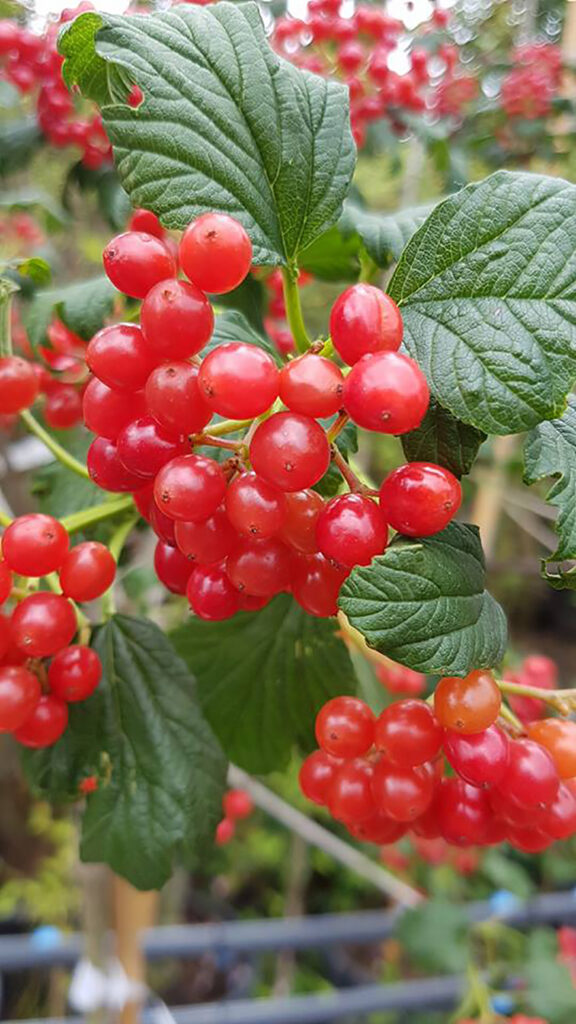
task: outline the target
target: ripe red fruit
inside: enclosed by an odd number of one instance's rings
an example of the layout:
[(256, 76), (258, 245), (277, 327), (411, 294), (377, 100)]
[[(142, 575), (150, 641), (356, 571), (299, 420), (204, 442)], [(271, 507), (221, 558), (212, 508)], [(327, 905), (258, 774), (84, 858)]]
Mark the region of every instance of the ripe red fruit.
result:
[(469, 784), (479, 787), (487, 787), (500, 784), (507, 770), (509, 759), (509, 741), (507, 736), (497, 725), (492, 725), (485, 731), (467, 735), (447, 730), (444, 737), (444, 751), (448, 760), (457, 773)]
[(65, 559), (69, 546), (68, 533), (59, 521), (48, 515), (37, 513), (17, 517), (6, 529), (2, 538), (2, 553), (7, 566), (14, 572), (20, 575), (30, 577), (40, 577), (59, 569)]
[(147, 294), (141, 308), (140, 320), (144, 337), (156, 359), (185, 359), (198, 353), (208, 342), (213, 332), (214, 318), (212, 307), (205, 294), (194, 284), (176, 279), (159, 281)]
[(154, 487), (154, 498), (159, 507), (169, 518), (197, 523), (212, 516), (224, 498), (226, 490), (226, 478), (220, 465), (210, 458), (192, 454), (175, 457), (162, 468), (156, 477)]
[(327, 502), (318, 519), (316, 534), (318, 548), (327, 558), (349, 567), (370, 564), (373, 557), (384, 552), (388, 538), (388, 529), (380, 510), (373, 500), (358, 494), (351, 493), (335, 497)]
[(316, 418), (331, 417), (341, 408), (344, 382), (341, 370), (331, 360), (315, 354), (306, 354), (286, 364), (280, 372), (279, 389), (279, 397), (291, 411)]
[(333, 564), (320, 553), (312, 555), (295, 558), (292, 571), (292, 593), (294, 598), (307, 613), (319, 617), (328, 617), (336, 615), (338, 611), (337, 599), (343, 582), (348, 574), (349, 570)]
[(165, 232), (157, 216), (151, 211), (141, 208), (137, 208), (132, 214), (129, 223), (129, 230), (132, 232), (143, 232), (154, 236), (161, 239), (165, 236)]
[(224, 508), (219, 506), (212, 516), (205, 520), (198, 522), (190, 522), (176, 521), (175, 526), (175, 538), (178, 548), (188, 560), (197, 564), (211, 564), (220, 562), (230, 554), (238, 542), (238, 536), (231, 524)]
[[(11, 593), (13, 582), (12, 574), (8, 566), (5, 561), (0, 560), (0, 605), (4, 603), (7, 600)], [(0, 553), (1, 551), (1, 543), (0, 545)]]
[(311, 487), (320, 480), (327, 470), (330, 462), (330, 447), (324, 430), (314, 419), (291, 412), (281, 412), (273, 415), (258, 426), (250, 445), (250, 458), (253, 468), (257, 474), (281, 490), (291, 492)]
[(0, 733), (12, 732), (23, 724), (33, 711), (41, 697), (41, 689), (40, 684), (36, 676), (25, 668), (21, 666), (9, 665), (0, 667)]
[(416, 699), (407, 699), (391, 704), (381, 713), (376, 722), (375, 733), (375, 744), (387, 760), (403, 767), (413, 767), (434, 759), (441, 749), (443, 736), (443, 732), (427, 703)]
[(126, 425), (117, 438), (117, 450), (120, 461), (129, 472), (145, 479), (155, 477), (158, 472), (167, 462), (186, 451), (188, 447), (183, 441), (166, 434), (151, 416), (144, 416)]
[(170, 592), (181, 595), (185, 595), (187, 586), (193, 567), (189, 560), (175, 547), (160, 540), (156, 545), (154, 557), (154, 569), (159, 580)]
[(191, 610), (202, 619), (210, 621), (218, 621), (226, 619), (232, 616), (240, 609), (240, 596), (223, 569), (213, 566), (200, 565), (193, 569), (189, 579), (186, 591)]
[(137, 231), (129, 231), (117, 236), (110, 241), (103, 252), (103, 263), (106, 274), (112, 283), (123, 293), (134, 298), (143, 299), (154, 285), (169, 278), (174, 278), (177, 272), (176, 261), (163, 241), (148, 233)]
[(500, 691), (490, 672), (486, 670), (473, 670), (465, 678), (447, 677), (440, 680), (434, 694), (434, 711), (437, 719), (444, 728), (465, 734), (482, 732), (494, 723), (499, 713), (501, 705), (501, 696)]
[(380, 502), (383, 516), (394, 529), (403, 534), (410, 536), (426, 536), (431, 535), (445, 528), (459, 509), (462, 497), (460, 483), (452, 473), (443, 467), (428, 463), (415, 462), (404, 465), (393, 471), (384, 481), (380, 489)]
[(69, 429), (79, 423), (82, 419), (83, 406), (81, 392), (72, 385), (62, 384), (48, 393), (44, 406), (43, 413), (46, 424), (55, 430), (62, 430)]
[(289, 550), (280, 540), (273, 537), (260, 540), (242, 538), (227, 559), (226, 570), (231, 581), (240, 592), (259, 597), (270, 597), (288, 588), (291, 576), (291, 558)]
[(343, 405), (354, 422), (359, 426), (369, 430), (390, 434), (403, 434), (419, 426), (427, 410), (429, 402), (429, 389), (425, 378), (418, 366), (412, 359), (397, 352), (384, 351), (373, 355), (365, 356), (355, 364), (345, 380), (344, 386)]
[(330, 330), (332, 341), (336, 350), (345, 363), (352, 365), (359, 361), (363, 356), (383, 351), (396, 351), (400, 347), (403, 333), (402, 316), (395, 302), (379, 288), (366, 283), (359, 283), (348, 288), (339, 297), (332, 308), (330, 319)]
[(215, 843), (218, 845), (225, 845), (233, 839), (235, 832), (235, 823), (227, 818), (223, 818), (218, 824), (215, 835)]
[(86, 348), (86, 362), (93, 374), (110, 388), (120, 391), (136, 392), (143, 388), (148, 377), (158, 362), (153, 355), (143, 336), (141, 328), (136, 324), (120, 323), (105, 327), (95, 334)]
[(198, 385), (198, 367), (186, 362), (173, 361), (157, 367), (150, 375), (146, 384), (145, 392), (148, 411), (162, 428), (170, 433), (186, 435), (201, 432), (212, 417), (212, 411), (203, 398)]
[(83, 645), (78, 644), (66, 647), (56, 653), (48, 669), (48, 681), (51, 693), (61, 700), (68, 702), (78, 702), (86, 699), (96, 690), (102, 675), (102, 666), (99, 656), (93, 649)]
[(223, 800), (223, 808), (225, 816), (231, 820), (241, 820), (246, 818), (252, 813), (254, 806), (252, 799), (249, 793), (240, 789), (231, 789), (225, 793)]
[(373, 744), (374, 740), (375, 719), (372, 711), (361, 699), (347, 696), (332, 698), (321, 709), (316, 717), (315, 732), (317, 741), (322, 749), (333, 756), (346, 759), (359, 757), (367, 752)]
[(94, 600), (102, 595), (113, 583), (116, 571), (116, 563), (111, 553), (105, 545), (99, 542), (87, 541), (74, 546), (67, 555), (61, 567), (59, 577), (62, 590), (67, 597), (79, 602), (85, 602)]
[(333, 817), (340, 821), (348, 823), (356, 823), (372, 817), (376, 810), (372, 793), (373, 765), (361, 758), (356, 758), (341, 765), (336, 769), (330, 787), (328, 797), (328, 806)]
[(251, 418), (267, 411), (278, 396), (279, 380), (278, 370), (274, 361), (266, 352), (254, 345), (242, 343), (231, 343), (218, 346), (205, 357), (200, 368), (198, 381), (200, 390), (207, 405), (220, 415), (236, 419)]
[(322, 806), (327, 804), (332, 783), (335, 773), (341, 762), (322, 750), (316, 750), (303, 761), (299, 774), (299, 783), (302, 792), (307, 799), (318, 805)]
[(63, 734), (68, 723), (68, 708), (66, 703), (53, 695), (49, 694), (41, 696), (35, 708), (25, 722), (14, 733), (15, 738), (23, 745), (30, 748), (43, 748), (53, 745)]
[(226, 512), (233, 527), (241, 535), (260, 539), (270, 537), (278, 532), (283, 522), (285, 514), (285, 495), (252, 472), (248, 472), (237, 477), (228, 487), (225, 502)]
[(12, 633), (14, 642), (19, 649), (29, 657), (47, 657), (54, 654), (63, 647), (69, 645), (76, 631), (77, 625), (74, 609), (66, 597), (49, 592), (37, 592), (24, 599), (15, 609), (12, 615)]
[(404, 822), (413, 821), (424, 813), (431, 802), (434, 794), (435, 782), (433, 775), (423, 767), (403, 767), (392, 764), (383, 759), (375, 764), (372, 788), (376, 809), (382, 814), (396, 821)]
[(374, 843), (378, 845), (387, 845), (397, 842), (406, 832), (406, 824), (395, 821), (377, 812), (369, 818), (356, 823), (347, 823), (348, 830), (352, 836), (360, 841)]
[(548, 811), (542, 827), (543, 831), (554, 839), (559, 840), (567, 839), (576, 833), (576, 797), (574, 793), (566, 784), (562, 783), (559, 787), (557, 794)]
[(32, 364), (17, 356), (6, 356), (0, 359), (0, 410), (3, 415), (16, 414), (32, 405), (37, 397), (39, 389), (39, 379)]
[(426, 689), (426, 676), (422, 673), (417, 672), (404, 666), (389, 662), (390, 663), (374, 664), (374, 670), (379, 681), (389, 692), (418, 696)]
[(146, 485), (146, 479), (126, 469), (119, 458), (117, 447), (113, 442), (103, 437), (96, 437), (88, 450), (86, 461), (89, 474), (94, 483), (104, 490), (114, 492), (121, 492), (136, 491)]
[(205, 292), (220, 294), (231, 291), (241, 283), (249, 272), (252, 260), (252, 246), (249, 236), (241, 224), (229, 215), (221, 213), (206, 213), (190, 224), (183, 234), (179, 250), (179, 257), (182, 268), (187, 277)]
[(535, 808), (542, 804), (550, 804), (555, 799), (559, 786), (559, 779), (553, 759), (547, 750), (532, 740), (523, 739), (510, 742), (510, 756), (507, 771), (498, 788), (501, 795), (508, 800), (527, 808)]
[(490, 806), (486, 794), (480, 789), (470, 785), (461, 779), (449, 778), (443, 780), (440, 786), (435, 805), (441, 836), (454, 845), (474, 845), (483, 843), (487, 837), (492, 815)]
[(531, 723), (528, 728), (528, 736), (548, 750), (553, 759), (559, 776), (564, 779), (576, 777), (576, 722), (557, 718), (547, 718), (540, 721)]
[(144, 392), (140, 391), (132, 393), (120, 392), (110, 388), (95, 376), (89, 382), (84, 392), (83, 399), (83, 416), (86, 427), (94, 433), (115, 442), (119, 434), (128, 423), (146, 414), (146, 403)]
[(313, 554), (317, 552), (316, 529), (317, 520), (324, 505), (324, 500), (318, 492), (311, 490), (304, 490), (285, 493), (285, 514), (283, 523), (279, 533), (280, 538), (297, 551), (306, 554)]

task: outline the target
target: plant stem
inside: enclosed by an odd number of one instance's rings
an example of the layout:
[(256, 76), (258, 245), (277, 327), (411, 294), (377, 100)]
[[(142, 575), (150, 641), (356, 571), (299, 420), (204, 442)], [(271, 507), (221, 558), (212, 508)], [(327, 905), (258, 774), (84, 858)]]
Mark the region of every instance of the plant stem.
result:
[(119, 513), (133, 509), (133, 501), (131, 496), (128, 495), (85, 509), (62, 518), (61, 523), (69, 533), (74, 533), (98, 522), (111, 518)]
[(511, 727), (517, 732), (521, 734), (524, 732), (524, 728), (520, 720), (508, 706), (503, 703), (500, 709), (500, 717)]
[(242, 446), (242, 442), (227, 440), (223, 438), (216, 437), (209, 434), (200, 434), (194, 436), (194, 445), (201, 445), (215, 447), (234, 451), (238, 451)]
[(311, 341), (307, 333), (303, 318), (296, 273), (292, 267), (282, 267), (282, 273), (284, 298), (286, 309), (286, 318), (297, 348), (298, 352), (305, 353), (311, 345)]
[[(213, 438), (240, 431), (251, 425), (253, 419), (246, 419), (244, 420), (225, 420), (216, 424), (210, 425), (210, 436)], [(202, 434), (198, 435), (194, 435), (194, 444), (200, 443), (196, 438), (204, 436)]]
[(61, 464), (85, 479), (90, 479), (87, 468), (78, 460), (63, 448), (40, 424), (28, 410), (24, 410), (20, 414), (29, 431), (39, 438)]
[(10, 356), (12, 353), (11, 320), (11, 306), (12, 294), (17, 290), (15, 285), (10, 281), (6, 279), (0, 279), (0, 357)]
[(332, 460), (336, 466), (353, 493), (365, 493), (367, 489), (360, 479), (356, 475), (335, 444), (332, 447)]
[[(128, 518), (117, 527), (108, 544), (109, 549), (117, 564), (127, 539), (139, 518), (136, 513)], [(102, 596), (102, 612), (104, 620), (109, 618), (116, 612), (116, 607), (114, 593), (115, 581)]]
[(11, 524), (12, 518), (0, 511), (0, 526), (7, 527)]
[(515, 683), (504, 680), (496, 680), (500, 689), (504, 693), (509, 693), (513, 695), (529, 697), (540, 700), (552, 706), (563, 715), (570, 715), (576, 708), (576, 689), (552, 690)]
[(349, 421), (349, 417), (347, 413), (343, 412), (340, 412), (337, 418), (327, 432), (327, 438), (331, 445)]

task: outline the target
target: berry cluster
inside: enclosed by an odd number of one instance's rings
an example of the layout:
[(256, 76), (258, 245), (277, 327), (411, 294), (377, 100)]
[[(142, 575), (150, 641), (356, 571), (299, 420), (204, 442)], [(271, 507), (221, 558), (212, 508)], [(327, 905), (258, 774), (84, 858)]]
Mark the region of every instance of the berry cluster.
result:
[(551, 717), (530, 725), (527, 736), (513, 739), (497, 720), (501, 707), (500, 689), (489, 671), (475, 670), (465, 678), (445, 677), (436, 687), (432, 704), (411, 698), (390, 704), (377, 719), (365, 702), (353, 697), (334, 698), (321, 709), (316, 720), (316, 737), (320, 748), (304, 761), (300, 773), (301, 790), (308, 799), (324, 807), (358, 839), (381, 844), (393, 843), (410, 829), (415, 835), (430, 839), (439, 837), (456, 846), (485, 846), (507, 841), (522, 851), (537, 852), (576, 833), (576, 723)]
[[(100, 597), (113, 583), (116, 563), (107, 548), (98, 542), (82, 542), (70, 549), (68, 535), (62, 524), (52, 517), (44, 514), (29, 514), (17, 518), (5, 529), (1, 541), (0, 580), (0, 605), (11, 604), (9, 615), (0, 615), (0, 732), (11, 732), (21, 744), (30, 747), (47, 747), (60, 738), (68, 722), (68, 703), (84, 700), (92, 694), (100, 680), (102, 669), (98, 654), (86, 645), (72, 642), (77, 630), (77, 618), (73, 602), (88, 602)], [(42, 578), (58, 572), (58, 592), (32, 589)]]
[(250, 816), (254, 808), (253, 802), (249, 794), (241, 789), (230, 789), (223, 797), (223, 808), (224, 816), (217, 826), (215, 841), (219, 845), (225, 845), (231, 841), (235, 835), (237, 822)]
[(545, 117), (551, 112), (553, 101), (559, 93), (563, 74), (562, 55), (559, 47), (551, 44), (527, 44), (516, 49), (512, 55), (512, 68), (502, 80), (500, 94), (502, 108), (508, 116), (530, 120)]

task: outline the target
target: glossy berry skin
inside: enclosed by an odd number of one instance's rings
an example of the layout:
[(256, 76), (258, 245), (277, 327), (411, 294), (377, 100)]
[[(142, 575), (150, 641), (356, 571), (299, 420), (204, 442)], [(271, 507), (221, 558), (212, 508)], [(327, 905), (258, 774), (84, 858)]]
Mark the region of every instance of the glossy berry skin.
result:
[(348, 570), (341, 566), (334, 565), (320, 553), (312, 555), (299, 557), (294, 560), (292, 572), (292, 593), (294, 598), (307, 613), (319, 617), (328, 617), (336, 615), (338, 611), (338, 596), (342, 585), (348, 574)]
[(342, 405), (344, 379), (341, 370), (331, 360), (315, 354), (306, 354), (287, 363), (280, 371), (279, 388), (279, 395), (282, 401), (291, 411), (316, 418), (330, 417), (339, 411)]
[(224, 498), (226, 490), (226, 479), (221, 466), (212, 459), (202, 456), (192, 454), (175, 457), (157, 473), (154, 485), (154, 498), (159, 508), (171, 519), (193, 522), (199, 522), (212, 516)]
[(223, 818), (218, 824), (215, 835), (215, 844), (221, 846), (226, 845), (234, 838), (235, 832), (235, 824), (236, 823), (227, 818)]
[(459, 509), (462, 497), (460, 483), (452, 473), (443, 467), (428, 463), (415, 462), (404, 465), (393, 471), (385, 480), (380, 489), (380, 504), (384, 518), (397, 531), (408, 536), (426, 536), (431, 535), (445, 528)]
[(371, 498), (351, 493), (335, 497), (327, 502), (318, 519), (316, 533), (318, 548), (326, 558), (349, 567), (356, 565), (369, 565), (373, 558), (384, 551), (388, 538), (388, 530), (379, 508)]
[(176, 279), (161, 281), (148, 292), (141, 308), (140, 321), (145, 339), (157, 359), (182, 360), (196, 354), (206, 345), (212, 335), (214, 324), (214, 314), (210, 303), (203, 292), (193, 284)]
[(222, 294), (231, 291), (241, 283), (249, 272), (252, 260), (252, 245), (248, 234), (238, 221), (226, 214), (220, 213), (206, 213), (190, 224), (183, 234), (179, 250), (179, 258), (182, 269), (188, 278), (206, 293)]
[(205, 357), (200, 368), (198, 380), (200, 391), (207, 405), (218, 414), (235, 419), (251, 418), (267, 411), (278, 396), (279, 374), (273, 359), (265, 352), (256, 346), (242, 343), (231, 343), (218, 346)]
[(102, 675), (102, 665), (98, 654), (91, 648), (78, 644), (66, 647), (56, 653), (50, 664), (48, 671), (48, 681), (51, 693), (61, 700), (68, 702), (78, 702), (86, 699), (96, 690)]
[(233, 527), (240, 535), (262, 539), (273, 536), (281, 528), (285, 514), (285, 495), (252, 472), (239, 475), (229, 486), (226, 493), (225, 506), (228, 518)]
[(67, 703), (52, 695), (48, 694), (42, 696), (31, 714), (20, 728), (15, 731), (14, 735), (18, 742), (27, 747), (35, 749), (51, 746), (62, 736), (68, 723), (68, 708)]
[(112, 492), (135, 492), (146, 485), (146, 479), (126, 469), (120, 460), (116, 444), (108, 439), (98, 436), (91, 444), (87, 454), (86, 461), (87, 467), (90, 477), (101, 489)]
[(399, 353), (387, 351), (364, 357), (356, 363), (346, 378), (344, 383), (343, 406), (356, 424), (368, 430), (389, 434), (403, 434), (419, 426), (427, 410), (429, 402), (429, 391), (426, 379), (417, 365), (412, 359)]
[(576, 797), (573, 791), (565, 784), (561, 782), (556, 796), (549, 808), (543, 827), (543, 831), (554, 839), (559, 840), (567, 839), (576, 833)]
[(228, 556), (235, 548), (239, 540), (238, 535), (231, 524), (224, 507), (219, 507), (210, 518), (196, 523), (179, 521), (175, 522), (175, 538), (177, 546), (190, 562), (207, 565), (220, 562)]
[(358, 758), (346, 762), (338, 767), (335, 772), (330, 787), (328, 799), (328, 806), (333, 817), (340, 821), (347, 823), (356, 823), (372, 817), (375, 812), (374, 800), (372, 793), (373, 766), (364, 759)]
[(332, 308), (330, 319), (330, 332), (334, 347), (344, 362), (351, 366), (357, 363), (363, 356), (383, 351), (397, 351), (402, 341), (403, 327), (401, 314), (395, 302), (379, 288), (366, 283), (359, 283), (348, 288), (339, 297)]
[(500, 691), (490, 672), (483, 670), (474, 670), (463, 679), (455, 677), (446, 677), (440, 680), (434, 694), (434, 712), (438, 721), (444, 728), (464, 734), (479, 733), (489, 728), (495, 721), (498, 716), (501, 705)]
[(257, 597), (270, 597), (288, 588), (291, 577), (291, 558), (289, 550), (279, 539), (273, 538), (258, 540), (241, 538), (231, 555), (227, 558), (226, 570), (231, 581), (238, 591)]
[(454, 845), (473, 845), (483, 843), (487, 835), (491, 817), (491, 811), (486, 794), (480, 789), (470, 785), (461, 779), (449, 778), (442, 781), (435, 804), (441, 836)]
[(311, 487), (320, 480), (327, 470), (330, 462), (330, 447), (324, 430), (314, 419), (291, 412), (280, 412), (273, 415), (258, 426), (250, 445), (250, 458), (254, 472), (280, 490), (289, 492), (302, 490)]
[(160, 540), (156, 545), (154, 557), (154, 569), (159, 580), (170, 592), (180, 595), (184, 595), (191, 574), (194, 567), (186, 557), (178, 549)]
[(335, 773), (341, 762), (322, 750), (316, 750), (303, 761), (299, 774), (299, 783), (302, 792), (307, 799), (320, 806), (327, 805), (331, 786)]
[(82, 419), (83, 406), (81, 392), (72, 385), (63, 384), (50, 392), (47, 396), (43, 411), (44, 419), (47, 425), (55, 430), (64, 430), (69, 429), (79, 423)]
[(343, 696), (331, 699), (321, 709), (316, 717), (315, 732), (318, 744), (327, 753), (335, 757), (348, 759), (358, 757), (366, 753), (372, 747), (374, 740), (375, 718), (370, 708), (358, 698)]
[(370, 817), (356, 823), (347, 823), (348, 830), (353, 837), (362, 842), (368, 842), (380, 845), (388, 845), (397, 842), (405, 833), (407, 827), (406, 823), (397, 822), (377, 812)]
[(12, 732), (23, 724), (33, 711), (40, 699), (42, 693), (39, 681), (35, 675), (23, 666), (0, 666), (0, 733)]
[(559, 785), (559, 781), (554, 762), (548, 751), (533, 740), (521, 739), (510, 742), (510, 758), (506, 774), (499, 787), (500, 794), (509, 800), (525, 808), (535, 808), (542, 804), (549, 804), (555, 799)]
[(560, 779), (568, 779), (576, 776), (576, 722), (557, 718), (546, 718), (528, 725), (528, 735), (530, 739), (536, 741), (550, 753), (555, 764)]
[(168, 517), (161, 511), (152, 499), (149, 508), (149, 523), (157, 537), (165, 543), (173, 547), (177, 547), (176, 543), (175, 530), (176, 522)]
[(391, 704), (381, 713), (376, 722), (375, 733), (375, 745), (387, 760), (403, 767), (413, 767), (434, 759), (442, 747), (443, 731), (436, 721), (427, 702), (415, 699), (406, 699)]
[(16, 414), (32, 405), (37, 397), (39, 389), (39, 379), (32, 364), (17, 356), (5, 356), (0, 359), (0, 412), (4, 415)]
[(69, 540), (68, 533), (58, 520), (46, 514), (33, 513), (16, 518), (6, 529), (1, 540), (3, 556), (7, 566), (14, 572), (20, 575), (30, 577), (40, 577), (57, 570), (61, 567), (69, 548)]
[(318, 518), (324, 506), (324, 500), (318, 492), (309, 489), (300, 491), (285, 493), (285, 511), (284, 520), (279, 533), (280, 538), (295, 550), (304, 554), (313, 554), (317, 552), (316, 529)]
[(139, 325), (120, 323), (105, 327), (92, 337), (86, 350), (86, 361), (93, 374), (107, 386), (119, 391), (135, 392), (143, 388), (149, 375), (158, 361), (152, 354), (143, 337), (142, 331)]
[(132, 393), (120, 392), (109, 387), (94, 376), (89, 382), (84, 392), (83, 399), (83, 417), (86, 427), (94, 433), (112, 441), (116, 441), (118, 436), (127, 424), (145, 415), (146, 411), (146, 402), (143, 390)]
[(509, 741), (507, 736), (497, 725), (491, 725), (488, 729), (482, 732), (466, 735), (456, 732), (446, 731), (443, 746), (446, 757), (452, 766), (464, 781), (476, 787), (488, 787), (500, 784), (507, 770), (509, 761)]
[(129, 472), (145, 479), (152, 479), (165, 464), (178, 455), (185, 453), (187, 447), (184, 442), (166, 434), (151, 416), (144, 416), (126, 425), (117, 438), (117, 450), (120, 461)]
[(154, 213), (143, 208), (137, 208), (131, 216), (129, 223), (129, 230), (149, 234), (161, 239), (165, 236), (165, 232), (158, 218)]
[(223, 808), (225, 816), (229, 819), (234, 821), (246, 819), (254, 811), (254, 805), (251, 797), (249, 793), (241, 789), (231, 789), (224, 794), (223, 801)]
[(396, 821), (403, 822), (413, 821), (425, 812), (432, 800), (434, 792), (434, 777), (422, 767), (403, 767), (381, 760), (375, 765), (372, 787), (376, 808), (379, 812)]
[(142, 300), (154, 285), (169, 278), (174, 278), (177, 272), (176, 262), (165, 243), (151, 234), (137, 231), (129, 231), (117, 236), (108, 243), (103, 253), (103, 262), (105, 271), (112, 284), (126, 295)]
[(198, 617), (208, 621), (220, 621), (232, 617), (240, 608), (240, 596), (224, 570), (215, 566), (199, 566), (193, 569), (189, 579), (186, 592), (191, 609)]
[(61, 567), (59, 577), (62, 590), (66, 596), (78, 602), (85, 602), (95, 600), (107, 591), (114, 581), (116, 570), (116, 562), (107, 547), (102, 542), (88, 541), (79, 544), (72, 548), (67, 555)]
[(172, 361), (157, 367), (150, 375), (145, 386), (146, 401), (149, 414), (154, 418), (161, 428), (172, 434), (188, 435), (201, 432), (213, 416), (212, 410), (205, 401), (200, 391), (198, 380), (199, 371), (197, 366), (181, 361)]
[(12, 616), (12, 634), (15, 645), (29, 657), (49, 657), (62, 648), (69, 645), (76, 631), (77, 625), (74, 609), (66, 597), (49, 592), (36, 592), (24, 599), (15, 609)]
[[(13, 581), (12, 573), (5, 561), (0, 560), (0, 606), (9, 598), (12, 589)], [(0, 554), (1, 552), (1, 541), (0, 543)]]

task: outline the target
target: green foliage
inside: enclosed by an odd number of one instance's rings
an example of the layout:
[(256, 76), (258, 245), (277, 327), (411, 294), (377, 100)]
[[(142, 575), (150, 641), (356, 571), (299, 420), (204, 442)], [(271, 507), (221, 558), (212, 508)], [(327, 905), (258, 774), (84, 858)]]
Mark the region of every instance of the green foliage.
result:
[[(114, 148), (119, 177), (133, 204), (154, 210), (168, 227), (182, 228), (201, 213), (213, 209), (227, 211), (243, 222), (252, 236), (255, 263), (285, 263), (292, 260), (336, 220), (352, 176), (355, 152), (349, 123), (346, 87), (299, 70), (278, 58), (268, 46), (257, 5), (250, 3), (238, 5), (222, 2), (213, 7), (183, 6), (172, 12), (132, 17), (84, 14), (68, 25), (61, 36), (65, 78), (102, 106), (104, 122)], [(145, 96), (137, 110), (126, 106), (127, 83), (135, 81)]]
[(463, 676), (473, 668), (496, 666), (503, 657), (507, 639), (506, 620), (501, 607), (484, 588), (485, 576), (484, 560), (477, 527), (453, 522), (441, 533), (422, 539), (408, 539), (398, 535), (383, 555), (376, 557), (369, 566), (355, 568), (341, 589), (339, 603), (351, 624), (363, 634), (369, 645), (403, 665), (430, 674)]
[(570, 395), (566, 410), (562, 417), (538, 425), (527, 437), (524, 451), (525, 465), (525, 482), (531, 484), (548, 476), (556, 480), (547, 494), (548, 501), (560, 510), (555, 526), (559, 539), (557, 548), (547, 559), (558, 561), (576, 559), (576, 397)]
[(460, 477), (470, 472), (480, 447), (486, 438), (486, 434), (462, 422), (432, 399), (428, 411), (421, 424), (417, 429), (401, 436), (401, 441), (407, 461), (426, 461), (444, 466)]
[(119, 181), (115, 169), (110, 165), (106, 164), (96, 169), (87, 168), (80, 160), (69, 169), (63, 189), (63, 203), (66, 210), (72, 213), (72, 200), (76, 189), (82, 194), (93, 192), (96, 196), (99, 210), (112, 229), (118, 231), (123, 230), (132, 210), (129, 199)]
[(255, 345), (268, 353), (280, 367), (283, 362), (282, 357), (274, 344), (266, 337), (255, 329), (241, 312), (230, 310), (216, 316), (214, 331), (209, 343), (203, 350), (203, 355), (220, 345), (235, 342)]
[(101, 778), (99, 789), (88, 798), (82, 826), (81, 857), (87, 861), (103, 861), (140, 889), (160, 888), (169, 877), (175, 863), (191, 866), (211, 838), (221, 814), (221, 801), (225, 782), (226, 762), (199, 708), (192, 677), (161, 630), (151, 622), (116, 615), (95, 635), (94, 646), (103, 662), (104, 676), (96, 693), (85, 702), (71, 706), (70, 724), (63, 738), (48, 750), (25, 753), (25, 767), (34, 789), (54, 801), (77, 795), (80, 779), (97, 771)]
[(47, 192), (42, 189), (24, 187), (15, 189), (3, 191), (0, 197), (0, 209), (10, 212), (25, 210), (40, 214), (50, 231), (63, 227), (67, 219), (65, 211), (55, 199)]
[(462, 972), (465, 968), (468, 960), (468, 934), (469, 922), (464, 908), (436, 899), (432, 899), (418, 907), (405, 911), (400, 919), (396, 933), (397, 937), (405, 948), (410, 958), (419, 966), (430, 971)]
[(528, 939), (526, 966), (527, 991), (526, 998), (531, 1011), (543, 1017), (552, 1024), (572, 1024), (576, 1010), (576, 990), (572, 981), (568, 967), (558, 961), (558, 952), (557, 939), (554, 932), (541, 929), (531, 933)]
[[(34, 477), (32, 491), (36, 497), (40, 511), (59, 518), (81, 510), (102, 504), (110, 497), (91, 481), (72, 472), (55, 459), (38, 470)], [(87, 450), (93, 436), (83, 431), (65, 431), (54, 435), (70, 453), (82, 462), (85, 462)]]
[(42, 144), (43, 136), (34, 116), (20, 120), (13, 120), (0, 124), (0, 178), (20, 170), (28, 164)]
[(115, 299), (119, 294), (109, 281), (103, 276), (36, 293), (30, 302), (23, 309), (23, 321), (33, 348), (47, 342), (46, 331), (53, 317), (57, 316), (73, 331), (85, 340), (89, 340), (103, 325), (107, 316), (111, 313)]
[[(345, 459), (349, 462), (350, 456), (358, 452), (358, 434), (356, 426), (350, 421), (339, 434), (335, 442), (338, 449)], [(337, 494), (342, 488), (342, 475), (332, 461), (326, 472), (320, 481), (313, 488), (325, 497), (331, 497)], [(326, 429), (334, 422), (335, 417), (329, 420), (324, 420), (323, 424)]]
[(314, 716), (327, 700), (339, 694), (354, 692), (356, 686), (351, 661), (344, 645), (336, 635), (334, 622), (306, 615), (288, 595), (280, 595), (258, 613), (241, 613), (226, 621), (212, 623), (193, 618), (171, 635), (174, 645), (196, 676), (201, 705), (227, 756), (247, 771), (262, 773), (283, 768), (288, 764), (294, 744), (300, 743), (307, 752), (313, 747)]
[(385, 213), (376, 212), (365, 208), (351, 201), (347, 201), (339, 225), (344, 238), (357, 237), (377, 266), (384, 268), (399, 260), (405, 245), (423, 223), (433, 208), (433, 204), (401, 209), (395, 212)]
[(484, 853), (481, 863), (482, 874), (489, 880), (495, 890), (505, 889), (522, 899), (528, 899), (534, 892), (535, 886), (527, 870), (520, 864), (511, 858), (509, 853), (504, 854), (496, 848), (490, 848)]
[(573, 343), (576, 289), (576, 187), (560, 179), (520, 173), (498, 172), (476, 185), (471, 185), (439, 204), (405, 248), (388, 290), (403, 310), (406, 350), (419, 362), (439, 403), (462, 421), (488, 433), (509, 434), (529, 428), (561, 414), (576, 373), (576, 353)]

